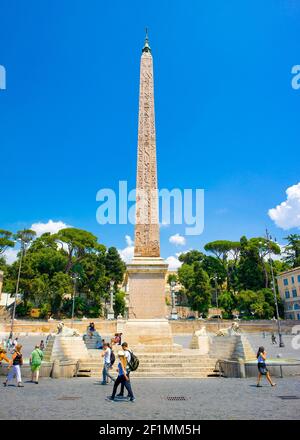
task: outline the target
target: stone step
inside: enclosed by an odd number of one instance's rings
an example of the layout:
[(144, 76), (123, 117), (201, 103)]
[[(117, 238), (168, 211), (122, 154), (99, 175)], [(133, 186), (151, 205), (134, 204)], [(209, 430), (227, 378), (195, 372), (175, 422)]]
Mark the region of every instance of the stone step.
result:
[[(170, 373), (166, 372), (157, 372), (159, 373), (151, 372), (145, 372), (137, 373), (131, 376), (132, 379), (152, 377), (153, 378), (162, 378), (179, 377), (183, 378), (196, 377), (194, 378), (201, 377), (209, 377), (220, 376), (219, 372), (184, 372), (178, 371), (180, 372), (174, 372)], [(93, 377), (98, 379), (102, 381), (102, 372), (78, 372), (76, 377)]]
[[(158, 368), (167, 366), (171, 368), (187, 368), (191, 367), (195, 368), (208, 367), (214, 367), (216, 363), (216, 360), (210, 360), (212, 361), (200, 362), (195, 362), (191, 363), (187, 362), (175, 362), (177, 363), (169, 362), (140, 362), (140, 363), (139, 367)], [(93, 368), (102, 367), (102, 363), (82, 360), (83, 361), (79, 364), (84, 367), (84, 368), (89, 367)], [(113, 368), (117, 368), (116, 362), (113, 366)]]
[[(141, 365), (138, 367), (138, 371), (143, 369), (144, 370), (159, 370), (163, 369), (176, 370), (181, 370), (185, 371), (190, 370), (195, 370), (208, 369), (213, 370), (216, 366), (216, 364), (208, 365), (197, 366), (181, 365), (176, 366), (172, 365), (167, 365), (169, 364), (164, 365), (160, 364), (162, 365), (151, 365), (149, 366)], [(79, 369), (82, 370), (95, 370), (99, 371), (103, 369), (102, 365), (92, 365), (79, 363)], [(118, 370), (114, 367), (110, 370), (114, 373)]]

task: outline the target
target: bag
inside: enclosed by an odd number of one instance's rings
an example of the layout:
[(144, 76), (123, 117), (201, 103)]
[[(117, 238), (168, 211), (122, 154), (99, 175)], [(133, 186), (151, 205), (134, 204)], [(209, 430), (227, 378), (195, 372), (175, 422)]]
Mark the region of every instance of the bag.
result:
[(136, 355), (135, 356), (133, 352), (130, 352), (131, 356), (130, 361), (128, 364), (128, 367), (130, 371), (136, 371), (138, 369), (139, 365), (139, 360)]
[(111, 350), (110, 360), (110, 364), (112, 367), (115, 362), (115, 355), (113, 351), (114, 350)]

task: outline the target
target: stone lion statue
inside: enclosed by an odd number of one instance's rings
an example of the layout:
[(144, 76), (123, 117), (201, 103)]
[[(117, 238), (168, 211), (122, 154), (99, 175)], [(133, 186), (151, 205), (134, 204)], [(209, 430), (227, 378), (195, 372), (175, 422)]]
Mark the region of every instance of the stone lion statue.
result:
[(203, 325), (199, 331), (198, 329), (195, 333), (195, 336), (206, 336), (207, 334), (206, 327), (204, 326)]
[(75, 329), (70, 328), (66, 326), (65, 326), (63, 322), (60, 322), (57, 327), (57, 334), (63, 336), (71, 337), (74, 336), (80, 336), (79, 332)]
[(231, 327), (225, 328), (220, 328), (216, 334), (218, 336), (232, 336), (240, 334), (240, 328), (238, 324), (238, 323), (235, 322), (231, 324)]

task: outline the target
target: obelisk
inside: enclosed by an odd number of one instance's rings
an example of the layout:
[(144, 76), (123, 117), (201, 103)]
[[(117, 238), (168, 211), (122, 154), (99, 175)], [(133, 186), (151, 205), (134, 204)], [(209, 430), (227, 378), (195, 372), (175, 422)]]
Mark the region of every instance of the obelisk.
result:
[(133, 344), (156, 344), (168, 346), (172, 346), (172, 336), (170, 326), (166, 318), (167, 310), (165, 299), (165, 279), (168, 265), (160, 256), (158, 205), (158, 191), (156, 153), (156, 141), (154, 99), (153, 60), (147, 32), (141, 57), (140, 70), (138, 139), (136, 194), (136, 213), (135, 236), (134, 259), (127, 265), (128, 281), (128, 311), (129, 319), (124, 329), (125, 337)]
[(160, 257), (159, 234), (158, 203), (157, 167), (156, 160), (156, 137), (155, 122), (154, 97), (153, 61), (147, 33), (142, 53), (140, 67), (139, 113), (138, 132), (138, 153), (137, 168), (136, 189), (137, 193), (136, 200), (136, 216), (134, 257)]

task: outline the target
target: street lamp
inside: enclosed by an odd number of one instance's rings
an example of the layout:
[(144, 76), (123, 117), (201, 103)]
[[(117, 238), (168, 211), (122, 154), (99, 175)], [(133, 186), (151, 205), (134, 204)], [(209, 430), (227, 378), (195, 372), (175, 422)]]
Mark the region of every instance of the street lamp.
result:
[(176, 283), (173, 279), (170, 284), (171, 288), (171, 296), (172, 306), (171, 315), (171, 319), (177, 320), (178, 318), (178, 316), (175, 304), (175, 289)]
[(269, 234), (268, 230), (266, 228), (266, 237), (268, 246), (269, 262), (271, 271), (272, 281), (272, 288), (274, 296), (274, 300), (276, 312), (277, 322), (279, 341), (279, 347), (285, 347), (282, 336), (281, 330), (281, 326), (279, 314), (278, 304), (275, 285), (275, 280), (272, 262), (271, 255), (271, 250), (270, 241), (272, 238)]
[(72, 308), (71, 322), (71, 326), (73, 329), (74, 318), (75, 306), (76, 288), (76, 284), (78, 279), (80, 278), (78, 274), (74, 273), (72, 275), (72, 279), (74, 284), (73, 291)]
[[(215, 296), (217, 310), (219, 308), (218, 305), (218, 279), (216, 274), (214, 275), (215, 287)], [(217, 324), (219, 330), (220, 325), (219, 320), (219, 309), (218, 311), (217, 320)]]
[(17, 298), (19, 290), (20, 277), (21, 273), (22, 261), (25, 255), (27, 247), (29, 246), (32, 241), (32, 240), (28, 239), (26, 240), (24, 236), (21, 236), (16, 239), (20, 242), (21, 252), (17, 279), (15, 295), (15, 299), (13, 309), (11, 324), (11, 327), (10, 336), (13, 337), (13, 333), (15, 317), (16, 309)]
[(114, 311), (113, 307), (114, 297), (114, 280), (111, 280), (110, 283), (110, 306), (109, 310), (107, 314), (107, 319), (109, 320), (113, 320), (114, 318)]

